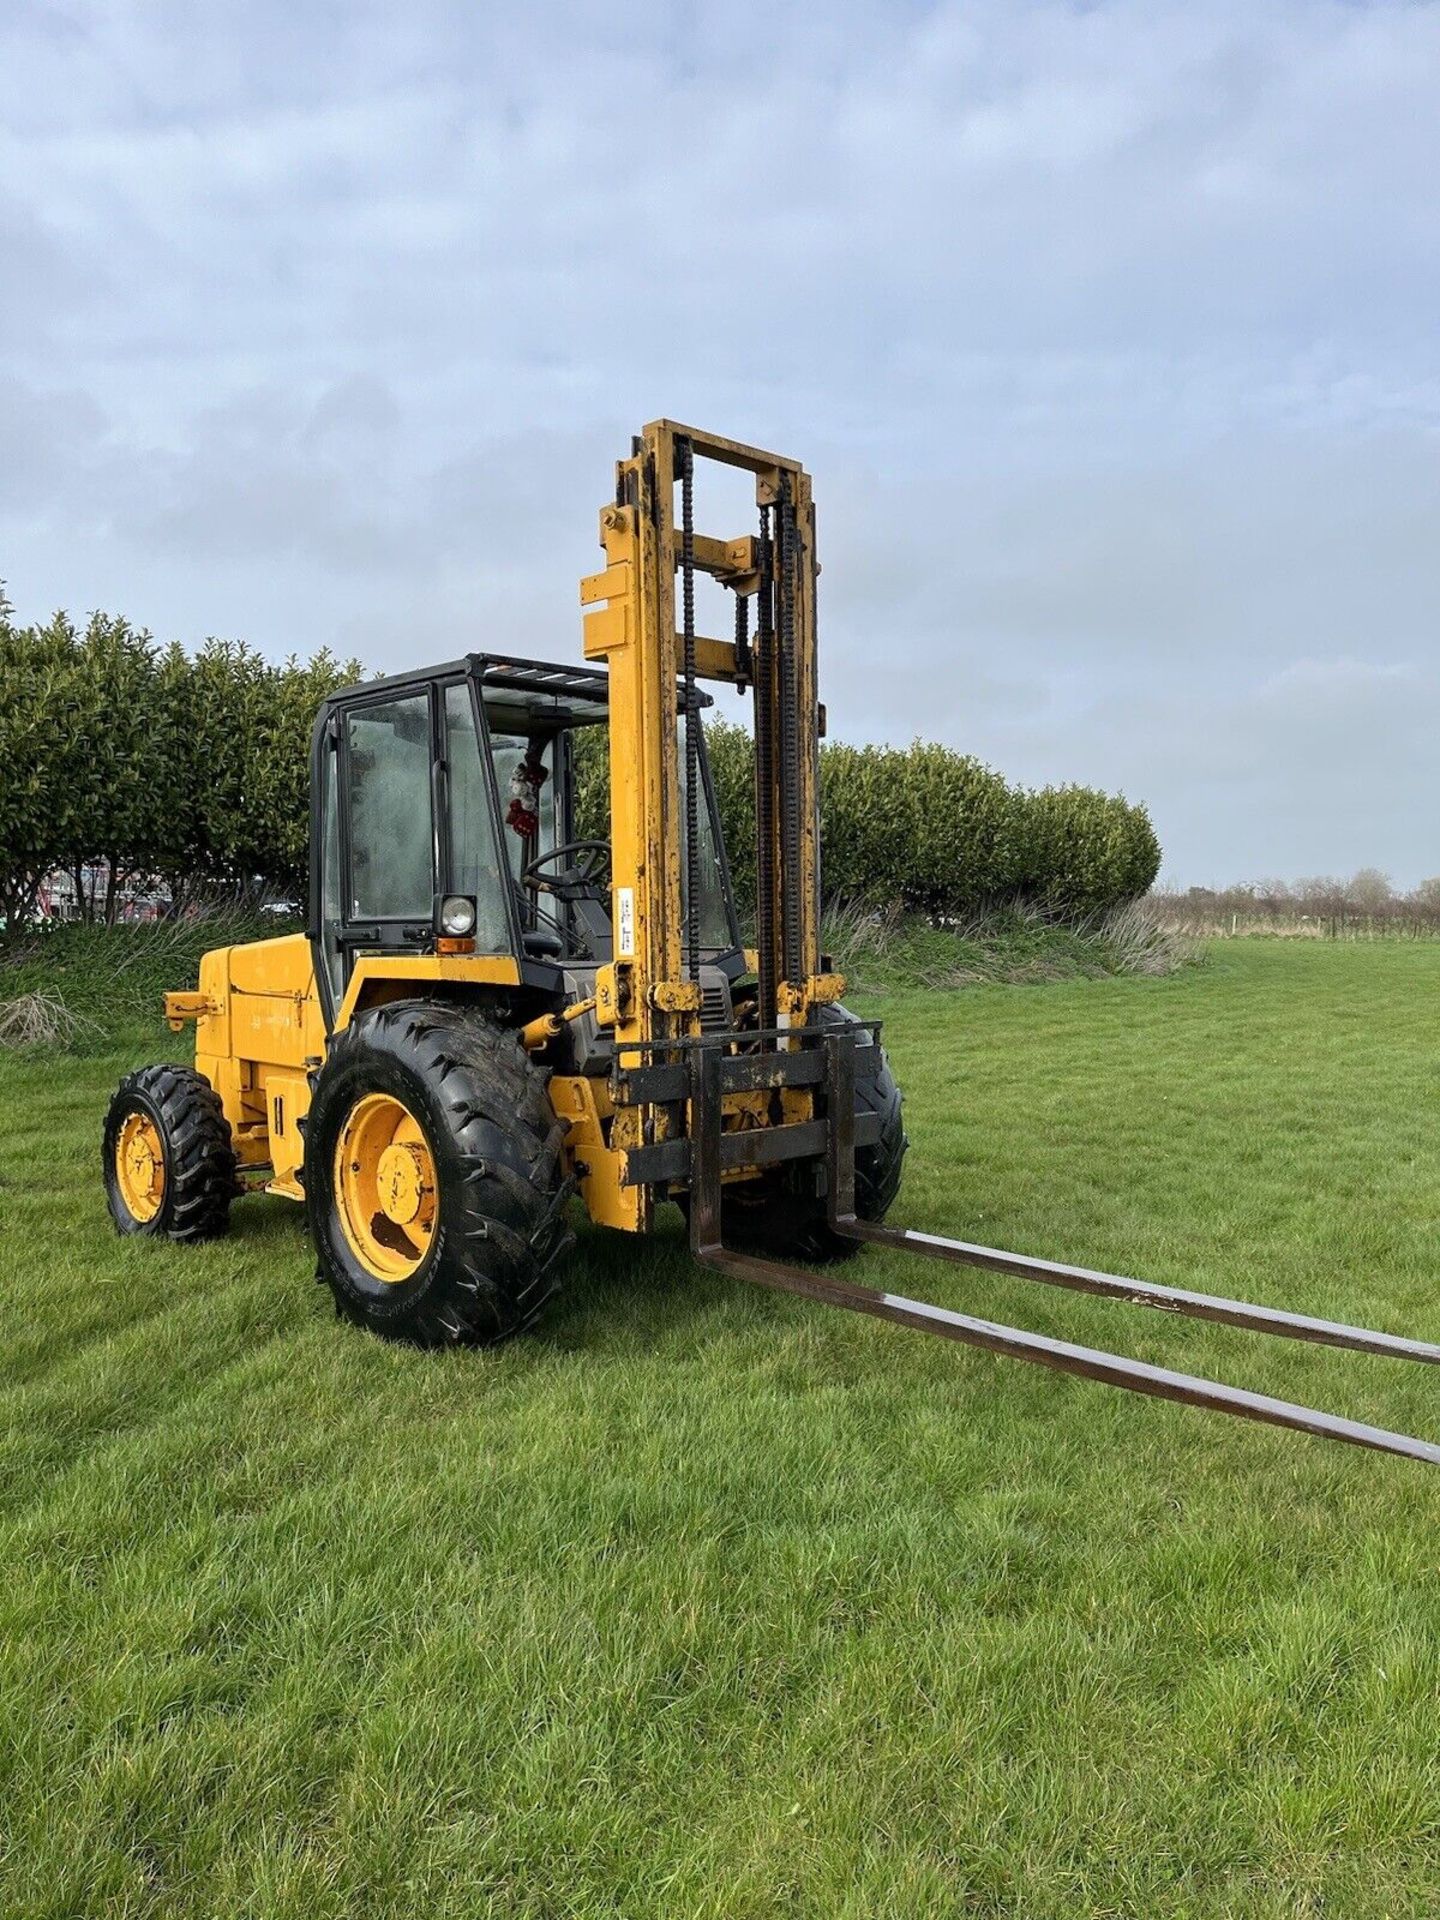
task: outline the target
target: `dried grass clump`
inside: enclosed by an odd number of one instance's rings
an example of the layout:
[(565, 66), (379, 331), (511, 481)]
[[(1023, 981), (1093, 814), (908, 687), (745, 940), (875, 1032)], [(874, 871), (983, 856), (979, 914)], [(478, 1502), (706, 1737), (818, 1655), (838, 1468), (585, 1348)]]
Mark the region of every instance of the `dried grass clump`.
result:
[(1163, 923), (1140, 902), (1109, 912), (1066, 914), (1053, 906), (1021, 898), (999, 903), (987, 911), (931, 917), (854, 903), (830, 906), (823, 919), (822, 943), (858, 992), (886, 985), (920, 986), (945, 991), (990, 984), (1034, 984), (1119, 975), (1162, 976), (1198, 963), (1204, 955), (1198, 943)]
[(1117, 971), (1131, 975), (1160, 977), (1199, 963), (1203, 953), (1199, 942), (1173, 927), (1162, 924), (1143, 899), (1109, 913), (1103, 924), (1104, 935), (1113, 951)]
[(84, 1031), (92, 1028), (94, 1023), (71, 1011), (57, 994), (38, 989), (0, 1002), (0, 1046), (14, 1049), (29, 1048), (53, 1049), (68, 1046)]
[(880, 907), (861, 901), (837, 901), (828, 904), (822, 918), (822, 944), (842, 971), (865, 959), (890, 958), (903, 943), (905, 931), (905, 913), (900, 903), (890, 903)]

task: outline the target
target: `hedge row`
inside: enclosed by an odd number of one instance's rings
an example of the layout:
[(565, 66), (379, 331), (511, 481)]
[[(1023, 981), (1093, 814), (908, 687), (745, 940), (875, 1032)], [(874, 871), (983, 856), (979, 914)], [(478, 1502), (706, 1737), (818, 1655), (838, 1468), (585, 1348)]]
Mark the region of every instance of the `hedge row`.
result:
[(321, 655), (274, 665), (243, 644), (210, 639), (193, 657), (177, 646), (164, 648), (120, 618), (97, 614), (81, 629), (62, 614), (43, 626), (16, 627), (0, 601), (0, 914), (8, 926), (24, 920), (47, 873), (105, 862), (111, 877), (106, 897), (87, 903), (100, 918), (112, 915), (124, 877), (162, 881), (178, 896), (199, 888), (243, 900), (266, 887), (293, 892), (303, 887), (308, 839), (308, 744), (315, 710), (326, 692), (359, 676), (360, 668)]
[[(1147, 892), (1158, 872), (1162, 852), (1145, 808), (1078, 785), (1032, 791), (1016, 788), (972, 757), (919, 740), (905, 749), (825, 743), (820, 752), (820, 782), (824, 888), (828, 898), (901, 904), (933, 916), (963, 914), (1019, 897), (1072, 916), (1104, 910)], [(753, 745), (746, 729), (712, 718), (706, 730), (717, 799), (737, 893), (749, 905), (754, 897)], [(608, 832), (603, 757), (593, 736), (587, 743), (579, 786), (584, 833)]]
[[(304, 892), (308, 830), (308, 746), (314, 713), (327, 692), (362, 677), (359, 666), (321, 654), (275, 666), (241, 643), (210, 640), (193, 657), (113, 617), (95, 614), (82, 630), (61, 614), (44, 626), (15, 627), (0, 598), (0, 915), (9, 926), (25, 919), (46, 873), (104, 861), (111, 875), (159, 879), (178, 896), (199, 888), (244, 901), (265, 888)], [(1079, 786), (1022, 792), (969, 756), (920, 741), (905, 749), (826, 744), (821, 754), (821, 807), (827, 896), (900, 903), (932, 915), (961, 913), (1018, 896), (1073, 914), (1105, 908), (1144, 892), (1155, 879), (1161, 850), (1144, 809)], [(754, 901), (752, 745), (745, 729), (713, 719), (706, 732), (737, 894)], [(603, 735), (582, 733), (581, 832), (609, 834)], [(103, 918), (116, 906), (112, 897), (92, 904)]]

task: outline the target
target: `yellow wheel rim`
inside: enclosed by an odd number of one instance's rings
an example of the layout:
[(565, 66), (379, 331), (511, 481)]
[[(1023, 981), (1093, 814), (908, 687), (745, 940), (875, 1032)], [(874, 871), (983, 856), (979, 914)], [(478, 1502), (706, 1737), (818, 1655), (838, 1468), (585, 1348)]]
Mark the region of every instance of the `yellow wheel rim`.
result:
[(132, 1217), (139, 1222), (148, 1222), (158, 1214), (163, 1203), (165, 1188), (164, 1151), (160, 1131), (154, 1120), (141, 1111), (132, 1111), (124, 1117), (115, 1152), (115, 1170), (121, 1196)]
[(345, 1234), (357, 1258), (375, 1278), (395, 1285), (416, 1273), (432, 1244), (436, 1216), (437, 1182), (433, 1153), (423, 1129), (404, 1103), (385, 1093), (372, 1093), (361, 1098), (349, 1111), (334, 1152), (334, 1190)]

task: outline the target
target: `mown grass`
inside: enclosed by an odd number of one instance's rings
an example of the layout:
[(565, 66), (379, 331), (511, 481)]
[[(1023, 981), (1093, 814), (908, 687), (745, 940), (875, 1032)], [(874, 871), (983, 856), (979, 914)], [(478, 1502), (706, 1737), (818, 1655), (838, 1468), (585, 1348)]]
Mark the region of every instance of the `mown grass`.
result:
[[(237, 1207), (232, 1238), (198, 1253), (113, 1239), (96, 1178), (99, 1113), (115, 1075), (175, 1043), (137, 1028), (106, 1057), (0, 1060), (0, 1295), (7, 1309), (0, 1475), (0, 1913), (33, 1916), (933, 1916), (1422, 1916), (1440, 1911), (1440, 1601), (1436, 1524), (1440, 1482), (1424, 1468), (1118, 1394), (738, 1286), (692, 1269), (674, 1223), (654, 1246), (586, 1231), (563, 1298), (538, 1336), (493, 1354), (417, 1357), (339, 1327), (315, 1286), (298, 1213), (266, 1198)], [(1236, 944), (1171, 979), (875, 995), (909, 1099), (908, 1223), (1437, 1336), (1437, 948)], [(1440, 1432), (1434, 1375), (867, 1253), (855, 1276), (1431, 1434)]]

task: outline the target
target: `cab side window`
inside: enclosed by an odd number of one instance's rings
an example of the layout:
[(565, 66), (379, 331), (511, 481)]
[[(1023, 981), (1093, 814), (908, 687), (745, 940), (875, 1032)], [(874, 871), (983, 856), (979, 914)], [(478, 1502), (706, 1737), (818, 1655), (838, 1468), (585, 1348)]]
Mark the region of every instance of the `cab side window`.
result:
[(432, 765), (428, 693), (354, 709), (347, 715), (349, 788), (350, 890), (347, 918), (430, 918), (435, 884), (433, 868)]
[[(539, 785), (536, 815), (538, 829), (531, 847), (523, 833), (511, 828), (504, 835), (513, 876), (518, 881), (525, 861), (556, 845), (556, 793), (554, 775), (554, 742), (548, 740), (538, 749), (537, 762), (544, 776)], [(531, 742), (524, 736), (496, 731), (492, 728), (490, 738), (502, 813), (507, 812), (507, 803), (516, 793), (515, 778), (532, 753)]]

